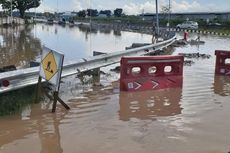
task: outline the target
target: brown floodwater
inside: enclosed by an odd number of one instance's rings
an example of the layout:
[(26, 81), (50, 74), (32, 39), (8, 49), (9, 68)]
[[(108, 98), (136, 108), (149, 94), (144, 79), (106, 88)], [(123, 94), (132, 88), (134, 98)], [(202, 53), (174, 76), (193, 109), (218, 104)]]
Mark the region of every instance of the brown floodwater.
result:
[[(59, 104), (56, 113), (51, 114), (51, 101), (45, 100), (38, 104), (29, 105), (19, 114), (0, 118), (0, 153), (23, 153), (27, 152), (40, 153), (117, 153), (193, 153), (226, 153), (230, 151), (230, 122), (228, 118), (230, 114), (230, 78), (226, 76), (215, 76), (214, 73), (215, 58), (214, 53), (215, 49), (222, 49), (229, 50), (230, 38), (213, 36), (200, 36), (207, 43), (199, 46), (194, 45), (176, 48), (173, 54), (184, 53), (194, 53), (198, 52), (212, 55), (210, 59), (192, 59), (194, 64), (184, 67), (183, 87), (181, 88), (130, 93), (126, 92), (120, 92), (118, 86), (119, 74), (108, 70), (112, 67), (102, 69), (107, 73), (101, 76), (101, 87), (93, 87), (89, 84), (85, 85), (81, 85), (76, 77), (65, 78), (61, 88), (60, 95), (67, 103), (71, 108), (68, 112)], [(189, 34), (191, 39), (197, 36), (194, 34)], [(177, 35), (182, 38), (182, 33)]]

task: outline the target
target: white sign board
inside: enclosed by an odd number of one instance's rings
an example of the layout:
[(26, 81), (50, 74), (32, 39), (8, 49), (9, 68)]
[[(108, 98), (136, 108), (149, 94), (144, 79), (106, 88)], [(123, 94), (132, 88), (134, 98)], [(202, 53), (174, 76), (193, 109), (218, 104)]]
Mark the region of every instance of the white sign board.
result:
[(41, 59), (40, 70), (39, 74), (41, 77), (49, 82), (54, 85), (59, 86), (60, 81), (61, 77), (61, 73), (63, 64), (64, 56), (63, 54), (57, 52), (45, 47), (43, 47)]

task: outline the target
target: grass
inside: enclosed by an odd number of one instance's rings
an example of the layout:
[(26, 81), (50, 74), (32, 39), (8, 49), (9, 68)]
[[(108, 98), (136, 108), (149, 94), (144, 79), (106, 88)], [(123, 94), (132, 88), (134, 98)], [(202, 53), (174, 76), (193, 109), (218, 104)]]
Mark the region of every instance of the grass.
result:
[(18, 113), (20, 113), (24, 107), (33, 103), (34, 103), (35, 93), (35, 86), (31, 86), (23, 89), (9, 92), (1, 94), (0, 95), (0, 116), (10, 115)]

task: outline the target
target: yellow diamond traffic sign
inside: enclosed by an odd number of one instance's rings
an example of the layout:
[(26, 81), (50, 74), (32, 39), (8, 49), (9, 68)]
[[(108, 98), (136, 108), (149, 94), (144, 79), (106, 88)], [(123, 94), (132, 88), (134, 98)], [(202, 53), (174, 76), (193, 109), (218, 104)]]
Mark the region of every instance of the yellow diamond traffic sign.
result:
[(42, 64), (42, 67), (45, 75), (45, 79), (49, 81), (58, 71), (57, 65), (56, 62), (54, 55), (52, 51), (51, 51), (45, 56), (47, 57), (44, 57), (41, 64)]

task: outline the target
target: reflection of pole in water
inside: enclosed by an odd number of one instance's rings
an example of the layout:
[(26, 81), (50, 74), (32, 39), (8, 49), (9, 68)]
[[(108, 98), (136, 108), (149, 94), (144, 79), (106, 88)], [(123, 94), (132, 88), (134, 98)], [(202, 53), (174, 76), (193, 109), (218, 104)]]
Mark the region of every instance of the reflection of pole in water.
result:
[[(67, 112), (58, 114), (51, 114), (46, 112), (49, 110), (49, 106), (51, 103), (46, 104), (44, 108), (43, 105), (45, 104), (39, 103), (39, 104), (33, 105), (31, 107), (31, 113), (28, 113), (27, 120), (21, 120), (21, 118), (13, 118), (16, 120), (3, 120), (3, 124), (0, 124), (0, 128), (2, 133), (4, 130), (4, 134), (0, 136), (1, 137), (0, 142), (0, 146), (3, 146), (19, 140), (19, 141), (27, 137), (34, 137), (33, 134), (38, 134), (39, 139), (41, 147), (41, 149), (40, 153), (62, 153), (63, 151), (61, 144), (61, 137), (59, 129), (59, 127)], [(31, 148), (31, 146), (28, 147)]]
[(56, 25), (55, 26), (55, 32), (56, 36), (58, 33), (58, 29)]
[[(63, 149), (62, 149), (60, 141), (61, 137), (60, 139), (59, 123), (60, 125), (59, 120), (58, 122), (55, 114), (51, 114), (53, 115), (53, 125), (54, 131), (52, 133), (46, 130), (45, 123), (44, 125), (40, 125), (39, 133), (39, 137), (41, 142), (41, 153), (63, 153)], [(43, 121), (45, 121), (44, 119)], [(40, 124), (42, 124), (41, 122)]]
[(130, 120), (130, 118), (147, 119), (153, 119), (158, 116), (173, 116), (181, 113), (182, 108), (180, 106), (180, 102), (182, 94), (182, 89), (176, 88), (175, 89), (171, 89), (155, 91), (134, 92), (131, 93), (123, 92), (120, 93), (120, 101), (119, 99), (120, 107), (120, 112), (119, 110), (120, 119), (126, 121)]
[[(37, 119), (38, 123), (39, 138), (41, 143), (41, 153), (63, 153), (63, 150), (61, 146), (61, 141), (60, 143), (61, 138), (59, 128), (61, 120), (63, 119), (66, 113), (62, 114), (50, 114), (50, 116), (47, 116), (47, 113), (46, 116), (43, 118), (44, 117)], [(43, 114), (40, 112), (33, 112), (36, 114)], [(38, 106), (37, 111), (41, 111), (41, 107), (40, 109)], [(50, 129), (50, 125), (51, 127), (53, 124), (53, 130)], [(43, 104), (38, 104), (41, 105)], [(49, 106), (49, 103), (48, 104)], [(48, 107), (47, 108), (48, 110)]]

